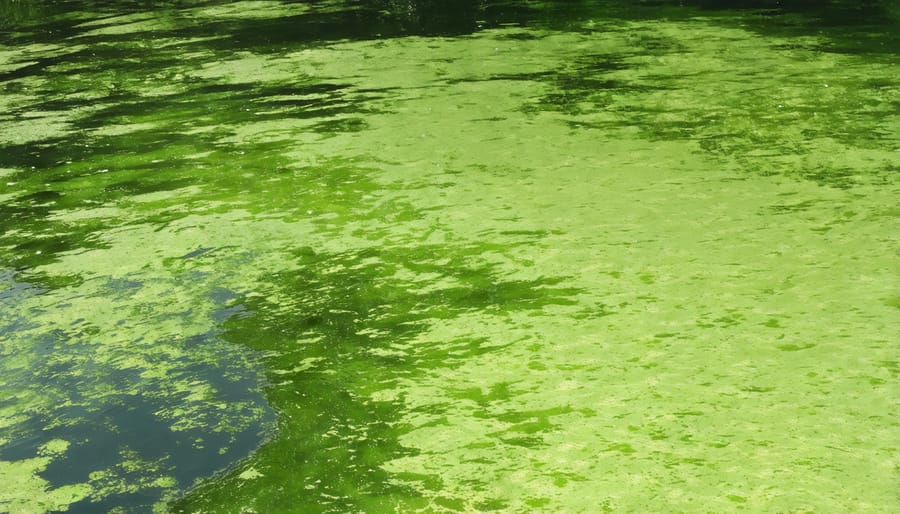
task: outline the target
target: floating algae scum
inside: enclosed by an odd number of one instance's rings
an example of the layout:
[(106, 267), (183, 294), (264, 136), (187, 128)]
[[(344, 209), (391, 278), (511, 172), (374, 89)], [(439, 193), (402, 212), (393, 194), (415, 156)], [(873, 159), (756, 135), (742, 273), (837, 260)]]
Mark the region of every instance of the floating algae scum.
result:
[(0, 512), (722, 512), (898, 512), (898, 188), (900, 141), (897, 8), (890, 2), (824, 2), (807, 11), (803, 2), (742, 2), (743, 9), (704, 10), (711, 2), (443, 2), (169, 2), (165, 4), (0, 1)]

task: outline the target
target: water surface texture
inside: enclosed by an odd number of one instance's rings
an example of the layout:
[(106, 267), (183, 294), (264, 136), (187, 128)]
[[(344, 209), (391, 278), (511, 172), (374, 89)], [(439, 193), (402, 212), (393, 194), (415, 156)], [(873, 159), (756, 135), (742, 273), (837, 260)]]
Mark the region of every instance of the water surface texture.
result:
[(197, 2), (0, 0), (0, 511), (13, 513), (686, 512), (898, 512), (900, 233), (900, 9), (894, 1), (498, 1), (356, 0)]

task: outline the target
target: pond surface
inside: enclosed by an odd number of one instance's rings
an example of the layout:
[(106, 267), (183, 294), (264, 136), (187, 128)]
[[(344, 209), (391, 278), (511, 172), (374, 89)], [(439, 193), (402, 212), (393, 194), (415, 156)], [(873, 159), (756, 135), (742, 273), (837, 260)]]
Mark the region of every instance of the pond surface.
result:
[(900, 8), (891, 1), (473, 1), (141, 2), (0, 0), (0, 511), (22, 513), (560, 512), (898, 512), (898, 382), (900, 186)]

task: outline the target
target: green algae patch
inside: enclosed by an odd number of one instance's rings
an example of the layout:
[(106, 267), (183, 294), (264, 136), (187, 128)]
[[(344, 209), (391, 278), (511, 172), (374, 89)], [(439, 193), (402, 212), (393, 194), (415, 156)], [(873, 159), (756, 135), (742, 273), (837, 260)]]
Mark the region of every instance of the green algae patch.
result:
[(47, 442), (40, 446), (38, 450), (38, 455), (59, 455), (66, 452), (70, 444), (69, 442), (61, 439), (55, 439)]
[[(524, 511), (538, 504), (548, 511), (591, 512), (600, 501), (607, 510), (732, 509), (738, 497), (761, 509), (878, 507), (892, 502), (890, 480), (870, 471), (866, 502), (856, 503), (860, 457), (872, 471), (888, 464), (890, 443), (855, 441), (852, 454), (827, 450), (818, 429), (836, 414), (854, 420), (853, 394), (833, 381), (860, 371), (831, 361), (826, 382), (796, 381), (838, 348), (835, 331), (866, 335), (865, 356), (853, 362), (880, 376), (876, 356), (891, 352), (889, 312), (852, 283), (870, 273), (890, 283), (885, 246), (858, 248), (859, 239), (888, 242), (888, 227), (840, 223), (844, 205), (862, 206), (843, 188), (790, 173), (786, 181), (731, 162), (673, 133), (652, 136), (616, 121), (602, 127), (579, 126), (574, 114), (533, 110), (530, 105), (549, 91), (540, 67), (567, 66), (559, 48), (590, 48), (591, 38), (561, 34), (527, 40), (535, 60), (514, 64), (529, 71), (513, 82), (506, 70), (510, 42), (500, 31), (469, 40), (439, 42), (450, 64), (393, 74), (425, 52), (438, 63), (434, 40), (414, 39), (355, 44), (305, 55), (297, 67), (330, 78), (363, 73), (358, 87), (398, 91), (391, 103), (375, 100), (364, 130), (339, 134), (310, 147), (366, 156), (366, 144), (376, 146), (376, 169), (417, 209), (382, 232), (379, 219), (342, 216), (350, 224), (327, 224), (330, 234), (354, 233), (386, 247), (402, 241), (403, 253), (369, 251), (340, 264), (318, 265), (330, 256), (306, 251), (297, 271), (317, 278), (313, 285), (289, 285), (298, 278), (262, 280), (283, 283), (296, 292), (266, 293), (272, 304), (252, 309), (268, 318), (236, 321), (228, 337), (236, 340), (289, 324), (263, 337), (278, 369), (291, 369), (290, 360), (315, 358), (315, 365), (295, 374), (279, 372), (269, 398), (285, 414), (282, 436), (259, 451), (250, 462), (266, 476), (239, 488), (239, 472), (203, 487), (174, 508), (185, 512), (223, 508), (281, 512), (292, 499), (322, 510)], [(322, 447), (286, 457), (288, 434), (310, 431), (303, 419), (319, 411), (332, 420), (319, 428)], [(860, 179), (852, 187), (865, 192), (867, 213), (889, 205), (896, 192)], [(453, 274), (454, 255), (496, 266), (489, 278)], [(869, 392), (873, 415), (890, 434), (888, 388)], [(382, 288), (375, 277), (348, 278), (375, 264), (392, 279), (384, 286), (416, 285), (403, 293)], [(281, 403), (297, 397), (330, 405), (304, 415)], [(638, 103), (653, 90), (623, 85), (614, 93), (624, 101)], [(413, 256), (417, 241), (438, 241), (432, 265)], [(667, 28), (681, 53), (691, 48), (692, 37), (675, 25)], [(355, 303), (354, 284), (385, 303), (376, 309)], [(367, 433), (379, 414), (396, 418), (388, 432)], [(444, 289), (468, 276), (481, 287), (459, 294)], [(816, 353), (787, 359), (780, 354), (789, 344)], [(811, 462), (779, 474), (772, 460)], [(303, 490), (271, 489), (276, 484), (302, 479)], [(412, 291), (435, 291), (434, 300), (407, 300)], [(335, 351), (345, 364), (329, 366), (321, 351)], [(805, 201), (803, 209), (778, 208), (786, 198)], [(415, 318), (384, 325), (398, 309)], [(736, 30), (730, 36), (752, 46), (755, 37)], [(529, 299), (548, 280), (546, 301)], [(624, 48), (602, 41), (600, 50), (614, 54)], [(855, 426), (835, 438), (855, 440)], [(832, 495), (820, 498), (823, 483), (832, 483)], [(497, 76), (469, 63), (473, 55)], [(430, 95), (411, 85), (417, 81), (429, 84)], [(784, 319), (778, 326), (765, 326), (774, 314)], [(352, 486), (345, 470), (360, 470)], [(553, 141), (560, 146), (552, 152), (539, 141)], [(312, 381), (294, 394), (281, 391)], [(544, 54), (537, 41), (555, 43)], [(369, 211), (386, 217), (400, 209)], [(315, 396), (338, 387), (342, 395)], [(332, 286), (347, 296), (332, 300)], [(837, 323), (822, 327), (821, 315)]]
[[(176, 503), (175, 511), (207, 510), (225, 505), (262, 511), (279, 511), (289, 504), (320, 505), (330, 510), (417, 509), (428, 505), (409, 485), (392, 482), (381, 466), (407, 451), (394, 441), (400, 431), (387, 422), (403, 403), (398, 401), (371, 402), (369, 396), (394, 382), (396, 375), (420, 374), (432, 365), (451, 366), (473, 356), (499, 350), (488, 338), (476, 334), (460, 335), (449, 348), (417, 343), (416, 338), (433, 318), (450, 318), (481, 310), (496, 311), (498, 321), (509, 311), (537, 311), (546, 306), (571, 303), (566, 297), (578, 291), (555, 287), (557, 280), (519, 282), (502, 280), (487, 266), (469, 257), (490, 248), (468, 248), (455, 255), (442, 254), (435, 263), (435, 248), (426, 246), (331, 254), (302, 250), (297, 253), (299, 268), (275, 290), (247, 300), (253, 315), (229, 322), (224, 337), (234, 341), (243, 341), (265, 351), (273, 369), (305, 357), (306, 367), (277, 371), (270, 379), (269, 397), (287, 423), (280, 425), (278, 438), (261, 448), (247, 466), (197, 490), (194, 503)], [(442, 275), (448, 286), (422, 291), (416, 287), (422, 274)], [(290, 480), (303, 485), (300, 489), (272, 489), (272, 484)], [(316, 433), (306, 444), (291, 443), (294, 434)], [(391, 278), (399, 267), (412, 272), (407, 280)], [(316, 291), (316, 296), (303, 295), (301, 291)], [(478, 323), (489, 324), (493, 315)], [(334, 366), (343, 361), (349, 366)]]
[(70, 505), (91, 495), (92, 489), (89, 484), (72, 484), (54, 488), (45, 480), (40, 477), (39, 473), (44, 470), (54, 457), (65, 452), (68, 442), (58, 440), (48, 443), (50, 450), (45, 449), (44, 454), (50, 456), (14, 461), (0, 461), (0, 480), (4, 485), (0, 493), (0, 508), (7, 512), (13, 512), (25, 514), (42, 514), (46, 512), (65, 511)]
[(762, 31), (758, 16), (671, 8), (648, 11), (532, 2), (504, 27), (486, 6), (440, 31), (427, 25), (422, 3), (379, 3), (379, 25), (361, 27), (362, 5), (262, 2), (160, 8), (160, 12), (101, 12), (56, 18), (69, 38), (48, 46), (36, 32), (10, 36), (33, 45), (4, 43), (0, 170), (0, 381), (8, 397), (0, 406), (0, 493), (0, 508), (15, 511), (325, 512), (870, 511), (896, 511), (896, 224), (896, 87), (891, 54), (836, 50), (828, 33)]

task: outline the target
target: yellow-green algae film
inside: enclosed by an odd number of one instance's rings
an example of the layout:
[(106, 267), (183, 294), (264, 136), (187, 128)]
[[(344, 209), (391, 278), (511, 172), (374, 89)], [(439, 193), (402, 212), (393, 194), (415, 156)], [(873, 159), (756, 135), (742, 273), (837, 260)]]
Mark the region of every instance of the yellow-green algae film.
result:
[(0, 0), (0, 512), (22, 513), (765, 512), (900, 512), (898, 177), (900, 166), (900, 8), (890, 0), (475, 1), (393, 0), (99, 2)]

